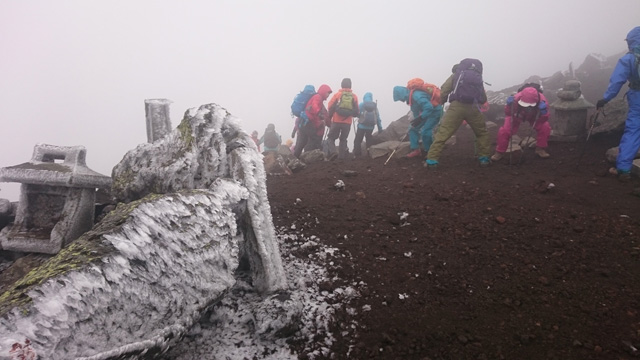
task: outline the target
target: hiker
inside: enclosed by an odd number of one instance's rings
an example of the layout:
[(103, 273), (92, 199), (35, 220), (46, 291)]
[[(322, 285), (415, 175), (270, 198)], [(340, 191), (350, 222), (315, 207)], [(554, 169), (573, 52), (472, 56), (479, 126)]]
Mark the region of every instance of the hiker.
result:
[[(344, 78), (341, 83), (341, 89), (335, 94), (332, 97), (328, 104), (329, 112), (329, 119), (331, 120), (327, 143), (330, 159), (335, 159), (336, 156), (341, 159), (346, 159), (348, 155), (347, 139), (349, 135), (353, 117), (359, 115), (359, 108), (358, 99), (351, 89), (352, 83), (350, 78)], [(339, 144), (338, 153), (336, 153), (335, 142), (339, 137)]]
[(276, 132), (274, 124), (270, 123), (267, 126), (263, 135), (259, 140), (259, 144), (264, 144), (264, 152), (275, 151), (277, 152), (279, 145), (282, 143), (281, 136)]
[(251, 137), (252, 139), (255, 143), (257, 147), (259, 152), (261, 151), (260, 143), (260, 139), (259, 139), (257, 130), (255, 130), (251, 133)]
[(536, 148), (535, 153), (541, 158), (545, 159), (551, 157), (545, 150), (548, 144), (548, 139), (551, 132), (551, 127), (548, 122), (549, 118), (548, 106), (546, 97), (536, 88), (527, 84), (519, 92), (507, 98), (506, 104), (504, 108), (505, 118), (504, 123), (498, 131), (497, 140), (496, 151), (491, 157), (491, 161), (498, 161), (503, 158), (511, 140), (512, 136), (518, 132), (519, 127), (522, 122), (528, 122), (536, 132)]
[(393, 97), (394, 101), (402, 101), (408, 103), (413, 116), (408, 132), (411, 151), (406, 156), (411, 158), (423, 155), (420, 146), (420, 139), (425, 153), (428, 152), (433, 142), (433, 129), (439, 123), (443, 113), (443, 107), (440, 102), (439, 89), (428, 90), (427, 88), (420, 88), (421, 85), (415, 87), (411, 84), (418, 82), (424, 84), (421, 79), (417, 78), (409, 81), (408, 86), (395, 86), (393, 90)]
[(628, 46), (629, 52), (622, 56), (618, 61), (611, 75), (609, 85), (602, 99), (598, 100), (596, 106), (598, 112), (610, 101), (616, 97), (624, 83), (629, 81), (629, 89), (626, 95), (629, 107), (625, 124), (625, 128), (619, 144), (619, 153), (616, 160), (616, 167), (610, 168), (609, 172), (614, 175), (618, 176), (619, 180), (624, 181), (629, 181), (631, 177), (631, 170), (634, 158), (640, 148), (640, 33), (640, 26), (632, 29), (627, 35), (625, 40)]
[(299, 158), (303, 151), (309, 151), (317, 149), (321, 149), (322, 138), (325, 131), (325, 119), (328, 118), (328, 112), (324, 104), (324, 102), (332, 92), (331, 88), (327, 85), (323, 84), (319, 88), (317, 93), (310, 98), (304, 110), (307, 119), (303, 120), (304, 117), (301, 117), (298, 124), (298, 129), (297, 140), (295, 146), (294, 156)]
[(452, 69), (453, 74), (445, 81), (441, 88), (441, 97), (443, 104), (447, 99), (450, 104), (442, 119), (436, 135), (427, 155), (426, 166), (432, 168), (437, 167), (439, 163), (439, 158), (446, 142), (457, 130), (465, 119), (476, 136), (478, 158), (481, 166), (486, 166), (490, 164), (489, 154), (490, 150), (490, 140), (483, 113), (481, 111), (481, 105), (488, 101), (484, 88), (484, 82), (482, 78), (482, 64), (478, 59), (468, 59), (463, 60)]
[(372, 132), (377, 125), (378, 133), (383, 131), (380, 115), (377, 106), (377, 102), (373, 102), (373, 97), (371, 92), (366, 92), (363, 97), (363, 102), (359, 106), (359, 110), (358, 123), (354, 141), (354, 148), (353, 152), (356, 157), (361, 156), (362, 145), (363, 137), (365, 140), (366, 149), (368, 149), (371, 144)]

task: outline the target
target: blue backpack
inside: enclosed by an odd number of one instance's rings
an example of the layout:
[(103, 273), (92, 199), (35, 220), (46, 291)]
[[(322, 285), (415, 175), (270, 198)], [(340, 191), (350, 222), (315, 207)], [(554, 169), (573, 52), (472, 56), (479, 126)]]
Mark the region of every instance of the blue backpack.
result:
[(306, 118), (306, 115), (304, 111), (308, 102), (313, 95), (316, 94), (315, 87), (312, 85), (306, 85), (302, 91), (294, 97), (293, 103), (291, 105), (291, 112), (293, 116)]
[(359, 124), (361, 124), (365, 126), (372, 127), (376, 125), (376, 114), (377, 104), (372, 101), (364, 101), (362, 111), (358, 120)]
[(463, 60), (458, 64), (453, 80), (453, 90), (449, 96), (449, 102), (458, 101), (470, 104), (484, 102), (484, 82), (482, 76), (483, 67), (481, 62), (476, 59), (467, 58)]

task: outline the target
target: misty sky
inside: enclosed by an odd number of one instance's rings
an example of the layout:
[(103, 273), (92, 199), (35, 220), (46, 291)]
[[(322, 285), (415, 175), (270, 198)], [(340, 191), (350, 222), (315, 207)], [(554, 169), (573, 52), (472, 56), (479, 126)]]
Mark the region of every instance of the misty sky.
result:
[[(233, 0), (224, 1), (0, 0), (0, 118), (3, 136), (0, 145), (0, 168), (30, 161), (35, 143), (69, 146), (80, 145), (87, 147), (87, 166), (107, 176), (127, 151), (146, 141), (144, 99), (170, 98), (172, 126), (178, 125), (186, 109), (216, 102), (243, 120), (245, 131), (258, 130), (261, 135), (268, 123), (274, 123), (284, 140), (290, 136), (293, 124), (289, 109), (293, 98), (306, 84), (327, 84), (336, 92), (343, 77), (351, 77), (354, 91), (360, 98), (366, 92), (372, 92), (379, 105), (383, 126), (407, 113), (408, 105), (392, 102), (392, 88), (416, 76), (441, 86), (453, 64), (468, 56), (484, 61), (484, 79), (493, 85), (486, 89), (495, 91), (523, 82), (529, 75), (551, 76), (555, 71), (567, 69), (570, 62), (579, 65), (590, 52), (611, 56), (627, 49), (623, 39), (631, 28), (639, 25), (640, 0), (595, 1), (591, 0), (493, 1), (434, 1), (414, 0), (375, 1)], [(0, 198), (18, 199), (18, 184), (0, 183)]]

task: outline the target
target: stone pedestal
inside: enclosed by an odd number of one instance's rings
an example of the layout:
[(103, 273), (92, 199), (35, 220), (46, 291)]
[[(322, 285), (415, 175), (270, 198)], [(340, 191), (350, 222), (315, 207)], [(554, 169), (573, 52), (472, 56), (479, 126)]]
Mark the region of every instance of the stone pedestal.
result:
[(111, 188), (111, 178), (93, 171), (85, 166), (86, 150), (81, 146), (67, 147), (39, 144), (34, 148), (34, 154), (30, 162), (0, 169), (0, 182), (21, 182), (21, 190), (14, 223), (4, 228), (0, 233), (0, 248), (4, 250), (56, 254), (60, 249), (93, 227), (96, 188)]
[(586, 135), (587, 127), (588, 110), (596, 106), (585, 100), (581, 93), (580, 86), (580, 82), (576, 80), (568, 80), (563, 89), (559, 90), (557, 94), (559, 99), (550, 106), (554, 112), (553, 121), (549, 121), (552, 128), (551, 136), (548, 141), (577, 141)]
[(171, 132), (170, 109), (169, 109), (171, 101), (167, 99), (147, 99), (145, 102), (145, 110), (148, 142), (152, 143), (162, 138)]

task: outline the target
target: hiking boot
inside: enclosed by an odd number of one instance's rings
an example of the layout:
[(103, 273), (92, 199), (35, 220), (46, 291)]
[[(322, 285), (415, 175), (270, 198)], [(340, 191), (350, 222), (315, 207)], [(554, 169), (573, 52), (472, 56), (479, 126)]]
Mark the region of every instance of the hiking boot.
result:
[(435, 169), (437, 168), (439, 163), (438, 162), (437, 160), (431, 160), (427, 159), (423, 165), (429, 169)]
[(618, 179), (620, 182), (624, 182), (624, 183), (632, 181), (631, 180), (631, 176), (630, 172), (622, 172), (618, 175)]
[(622, 182), (629, 182), (631, 179), (631, 174), (629, 170), (621, 170), (614, 167), (609, 168), (609, 173), (612, 175), (617, 176), (618, 180)]
[(421, 154), (421, 150), (419, 149), (415, 149), (406, 155), (407, 158), (411, 158), (420, 156)]
[(328, 156), (328, 160), (331, 161), (333, 161), (337, 159), (338, 157), (338, 153), (332, 153)]
[(496, 162), (501, 160), (505, 155), (505, 153), (501, 152), (496, 152), (490, 157), (491, 161), (496, 161)]
[(546, 152), (544, 148), (538, 147), (537, 147), (535, 151), (536, 155), (541, 158), (544, 159), (549, 158), (550, 156), (550, 154)]
[(490, 158), (486, 156), (482, 156), (478, 158), (480, 165), (480, 166), (485, 167), (490, 165), (491, 163), (489, 159)]

